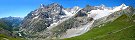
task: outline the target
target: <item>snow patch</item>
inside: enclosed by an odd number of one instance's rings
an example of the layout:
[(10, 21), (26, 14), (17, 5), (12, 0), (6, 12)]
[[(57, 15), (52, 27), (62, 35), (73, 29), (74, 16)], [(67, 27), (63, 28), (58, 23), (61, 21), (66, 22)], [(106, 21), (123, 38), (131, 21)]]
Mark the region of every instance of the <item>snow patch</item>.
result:
[(72, 13), (67, 11), (63, 9), (61, 10), (68, 16), (73, 16), (73, 14)]
[(18, 36), (22, 36), (21, 33), (17, 33), (20, 35)]
[(123, 10), (127, 8), (127, 7), (129, 7), (124, 4), (120, 5), (122, 6), (115, 7), (114, 9), (110, 9), (98, 10), (100, 9), (96, 10), (92, 10), (89, 12), (87, 12), (91, 14), (88, 14), (88, 17), (90, 17), (94, 18), (94, 20), (107, 16), (117, 11)]
[(124, 4), (121, 5), (116, 7), (111, 11), (114, 12), (126, 9), (126, 8), (130, 6), (127, 6)]
[(39, 17), (40, 16), (37, 16), (32, 19), (35, 19)]
[(77, 6), (76, 6), (72, 8), (71, 11), (72, 14), (77, 13), (81, 8)]
[(44, 8), (44, 5), (42, 4), (40, 4), (40, 8)]
[(88, 13), (90, 13), (89, 16), (90, 17), (94, 18), (94, 20), (107, 16), (111, 14), (108, 10), (92, 10)]

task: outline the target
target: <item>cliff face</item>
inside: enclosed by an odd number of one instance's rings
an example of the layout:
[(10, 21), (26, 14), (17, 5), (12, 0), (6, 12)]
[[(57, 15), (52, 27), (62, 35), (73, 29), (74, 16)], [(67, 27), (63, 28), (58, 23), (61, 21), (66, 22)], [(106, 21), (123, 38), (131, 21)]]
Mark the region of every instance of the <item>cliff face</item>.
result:
[[(50, 36), (55, 34), (54, 33), (54, 32), (50, 30), (53, 30), (53, 26), (54, 27), (66, 20), (67, 20), (73, 16), (76, 12), (80, 10), (80, 8), (79, 7), (75, 7), (71, 9), (69, 9), (69, 11), (64, 8), (60, 5), (56, 3), (54, 3), (46, 6), (42, 4), (41, 4), (40, 8), (36, 9), (36, 10), (29, 13), (24, 19), (20, 26), (20, 28), (21, 26), (20, 31), (24, 32), (25, 35), (29, 37), (29, 38), (37, 36), (35, 37), (37, 38), (43, 36), (42, 38), (45, 38), (49, 36), (50, 34)], [(58, 31), (57, 29), (56, 31)]]
[(40, 32), (41, 31), (44, 29), (45, 29), (50, 26), (53, 22), (58, 22), (56, 21), (63, 19), (61, 18), (60, 17), (66, 14), (62, 12), (62, 6), (54, 3), (55, 4), (51, 4), (47, 6), (41, 5), (42, 6), (38, 9), (29, 13), (24, 19), (22, 25), (21, 24), (22, 29), (26, 29), (23, 31), (30, 31), (28, 33)]

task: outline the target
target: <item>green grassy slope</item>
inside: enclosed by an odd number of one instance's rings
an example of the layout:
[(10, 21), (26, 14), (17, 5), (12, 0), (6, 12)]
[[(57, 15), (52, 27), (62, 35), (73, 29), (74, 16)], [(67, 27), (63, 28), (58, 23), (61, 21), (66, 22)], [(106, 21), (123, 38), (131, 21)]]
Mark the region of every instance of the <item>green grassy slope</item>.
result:
[(125, 15), (122, 15), (122, 16), (116, 19), (115, 21), (106, 23), (105, 25), (100, 27), (96, 27), (89, 31), (84, 34), (82, 34), (82, 35), (70, 38), (63, 39), (66, 40), (135, 40), (135, 31), (134, 33), (135, 29), (135, 22), (132, 21), (135, 20), (135, 14), (132, 18), (132, 20), (128, 19), (130, 18)]
[(18, 38), (16, 38), (8, 36), (1, 34), (0, 35), (0, 40), (7, 40), (5, 39), (12, 40), (25, 40), (17, 37)]

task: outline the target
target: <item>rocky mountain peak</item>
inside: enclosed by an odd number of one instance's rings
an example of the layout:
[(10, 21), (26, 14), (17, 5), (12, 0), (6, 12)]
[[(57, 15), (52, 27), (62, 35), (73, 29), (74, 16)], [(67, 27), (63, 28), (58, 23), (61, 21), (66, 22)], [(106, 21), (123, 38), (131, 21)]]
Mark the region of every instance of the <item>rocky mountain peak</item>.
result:
[(50, 7), (63, 7), (57, 3), (53, 3), (48, 5)]
[(100, 5), (101, 9), (105, 9), (107, 7), (103, 4)]
[(120, 5), (123, 7), (127, 6), (123, 3), (123, 4)]
[(44, 4), (40, 4), (40, 8), (44, 8), (45, 5)]
[(55, 6), (60, 4), (57, 3), (53, 3), (49, 5), (55, 5)]
[[(52, 23), (57, 22), (63, 18), (61, 16), (65, 14), (62, 10), (63, 9), (62, 6), (56, 3), (51, 3), (53, 4), (45, 5), (41, 4), (40, 7), (41, 8), (36, 9), (36, 10), (31, 12), (25, 17), (23, 21), (25, 21), (21, 23), (23, 24), (19, 25), (23, 28), (21, 28), (23, 32), (24, 31), (26, 31), (24, 32), (29, 31), (28, 33), (34, 33), (42, 31), (46, 29), (48, 28), (46, 27), (49, 27)], [(34, 28), (31, 30), (29, 29)], [(28, 28), (27, 29), (27, 27), (28, 27)], [(24, 30), (24, 29), (25, 29), (26, 30)]]

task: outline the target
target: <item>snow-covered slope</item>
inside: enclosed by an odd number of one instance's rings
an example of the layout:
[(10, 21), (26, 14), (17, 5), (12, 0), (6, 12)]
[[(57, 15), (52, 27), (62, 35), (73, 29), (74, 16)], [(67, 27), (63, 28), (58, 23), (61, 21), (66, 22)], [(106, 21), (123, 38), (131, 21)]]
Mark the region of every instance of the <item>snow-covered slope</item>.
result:
[(118, 11), (126, 9), (127, 7), (129, 7), (124, 4), (120, 5), (122, 6), (115, 7), (114, 9), (108, 9), (104, 7), (104, 9), (100, 10), (102, 9), (92, 10), (89, 12), (88, 13), (88, 17), (92, 17), (94, 20), (90, 22), (82, 26), (75, 28), (68, 29), (65, 34), (63, 34), (61, 38), (63, 39), (64, 38), (68, 38), (80, 35), (88, 31), (89, 30), (91, 30), (88, 28), (91, 28), (93, 24), (94, 21), (95, 20), (97, 20), (101, 18), (106, 17), (115, 12)]
[(111, 11), (113, 12), (123, 10), (127, 8), (128, 7), (130, 6), (127, 6), (124, 4), (121, 5), (116, 7)]
[(94, 18), (94, 20), (104, 17), (110, 14), (112, 14), (107, 10), (93, 10), (89, 12), (92, 14), (88, 15), (93, 18)]
[(117, 11), (123, 10), (127, 8), (127, 7), (129, 7), (124, 4), (123, 4), (119, 6), (118, 6), (113, 9), (107, 9), (99, 10), (101, 9), (96, 10), (92, 10), (88, 13), (91, 13), (87, 16), (90, 17), (94, 18), (94, 20), (107, 16)]

